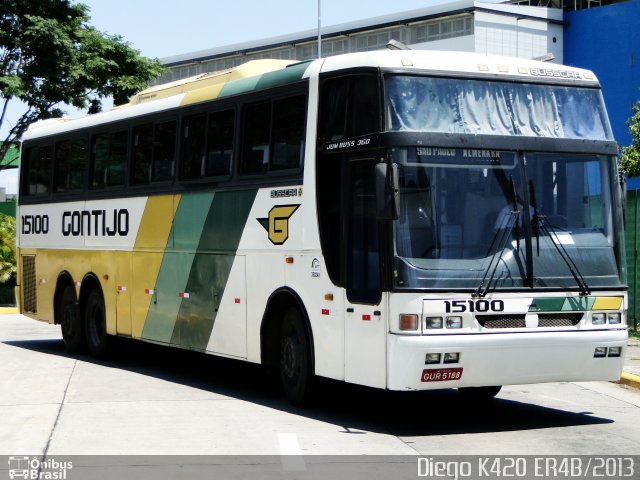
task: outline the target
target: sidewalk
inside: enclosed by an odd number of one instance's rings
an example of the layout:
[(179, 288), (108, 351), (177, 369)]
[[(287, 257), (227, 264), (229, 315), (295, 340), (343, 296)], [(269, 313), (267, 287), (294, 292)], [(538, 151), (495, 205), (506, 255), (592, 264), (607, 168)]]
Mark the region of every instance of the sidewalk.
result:
[(620, 383), (638, 388), (640, 388), (640, 342), (636, 339), (630, 338), (628, 341), (625, 359), (622, 376), (619, 382)]

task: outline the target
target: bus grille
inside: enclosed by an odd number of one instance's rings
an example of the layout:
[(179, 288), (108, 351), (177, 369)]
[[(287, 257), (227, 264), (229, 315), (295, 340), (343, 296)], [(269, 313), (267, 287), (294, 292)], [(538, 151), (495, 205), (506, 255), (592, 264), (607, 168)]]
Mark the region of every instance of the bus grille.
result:
[(583, 314), (582, 312), (573, 312), (569, 313), (560, 313), (538, 314), (538, 327), (564, 327), (575, 326), (582, 320)]
[(477, 315), (476, 318), (479, 324), (485, 328), (497, 329), (514, 328), (526, 328), (525, 315), (511, 314), (509, 315)]
[(36, 281), (35, 260), (35, 256), (22, 256), (22, 280), (23, 302), (23, 307), (25, 312), (36, 313), (37, 309)]

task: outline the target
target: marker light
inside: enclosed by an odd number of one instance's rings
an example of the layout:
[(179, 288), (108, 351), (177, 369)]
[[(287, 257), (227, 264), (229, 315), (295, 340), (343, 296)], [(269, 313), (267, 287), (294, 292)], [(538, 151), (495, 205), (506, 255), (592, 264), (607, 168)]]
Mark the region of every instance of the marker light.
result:
[(621, 313), (619, 312), (614, 312), (612, 313), (608, 313), (607, 315), (608, 323), (611, 324), (620, 324), (621, 322)]
[(441, 317), (426, 317), (425, 320), (425, 328), (428, 329), (439, 329), (443, 328), (443, 318)]
[(607, 348), (605, 347), (596, 347), (594, 353), (594, 358), (599, 358), (606, 357), (607, 353)]
[(606, 323), (606, 314), (604, 313), (593, 313), (592, 316), (592, 322), (590, 322), (594, 325), (602, 325)]
[(458, 363), (460, 358), (460, 353), (458, 352), (454, 352), (456, 353), (446, 353), (444, 354), (443, 363), (448, 364), (454, 363)]
[(403, 331), (414, 331), (418, 329), (418, 315), (414, 314), (401, 314), (399, 317), (399, 329)]
[(608, 352), (608, 357), (620, 357), (621, 355), (622, 348), (620, 347), (609, 347)]
[(427, 353), (425, 359), (425, 364), (438, 364), (440, 363), (441, 355), (440, 353)]
[(462, 328), (462, 317), (460, 316), (447, 316), (446, 319), (446, 328)]

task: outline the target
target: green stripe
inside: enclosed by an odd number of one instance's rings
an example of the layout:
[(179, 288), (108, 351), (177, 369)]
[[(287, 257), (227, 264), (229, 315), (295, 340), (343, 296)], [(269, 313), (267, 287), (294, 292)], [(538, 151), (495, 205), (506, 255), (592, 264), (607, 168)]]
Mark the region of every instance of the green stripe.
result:
[(589, 296), (591, 297), (574, 297), (534, 298), (529, 308), (529, 312), (571, 311), (587, 311), (591, 310), (597, 297)]
[(244, 191), (220, 192), (215, 194), (204, 225), (195, 256), (193, 260), (186, 285), (186, 290), (191, 296), (182, 301), (171, 337), (171, 343), (197, 350), (205, 350), (212, 332), (218, 308), (222, 299), (239, 243), (258, 190)]
[(155, 301), (151, 303), (144, 326), (142, 337), (148, 339), (165, 343), (170, 342), (182, 300), (178, 294), (185, 291), (200, 236), (213, 199), (213, 193), (202, 193), (204, 194), (183, 195), (175, 215), (173, 224), (156, 283), (155, 288), (156, 292)]
[(310, 62), (303, 62), (294, 64), (285, 68), (264, 74), (232, 81), (225, 84), (222, 88), (218, 97), (219, 98), (235, 95), (292, 83), (301, 79), (309, 65)]
[(558, 311), (562, 310), (562, 306), (564, 305), (565, 298), (535, 298), (529, 308), (529, 311), (532, 312)]
[(564, 311), (587, 311), (591, 309), (595, 301), (596, 297), (571, 297), (566, 299), (566, 301), (562, 309)]

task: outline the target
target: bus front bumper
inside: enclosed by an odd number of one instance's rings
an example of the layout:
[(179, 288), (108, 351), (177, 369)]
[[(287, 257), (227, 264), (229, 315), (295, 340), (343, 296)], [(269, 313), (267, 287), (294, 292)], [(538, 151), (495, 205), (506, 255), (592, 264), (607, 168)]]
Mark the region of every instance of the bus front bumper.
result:
[[(449, 388), (508, 385), (566, 381), (614, 381), (619, 379), (622, 370), (627, 340), (627, 331), (623, 329), (613, 330), (594, 330), (522, 333), (492, 333), (416, 336), (389, 335), (387, 377), (387, 388), (391, 390), (421, 390)], [(456, 353), (460, 356), (457, 362), (453, 361)], [(445, 363), (446, 353), (449, 361)]]

